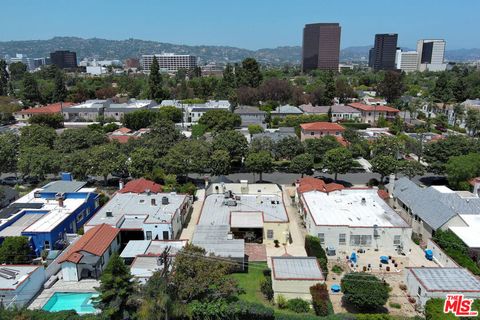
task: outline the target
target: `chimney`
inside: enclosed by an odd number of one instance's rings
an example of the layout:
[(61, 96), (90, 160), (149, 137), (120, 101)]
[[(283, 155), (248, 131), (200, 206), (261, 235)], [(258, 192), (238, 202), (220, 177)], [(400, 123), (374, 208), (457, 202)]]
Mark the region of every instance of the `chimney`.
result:
[(122, 190), (124, 187), (124, 183), (123, 179), (120, 179), (119, 182), (119, 190)]
[(474, 178), (473, 181), (474, 182), (473, 193), (476, 197), (480, 197), (480, 193), (479, 195), (480, 189), (480, 177), (476, 177), (478, 178)]
[(58, 202), (58, 206), (61, 207), (65, 206), (64, 205), (64, 202), (65, 198), (63, 193), (57, 193), (55, 196), (55, 198)]
[(68, 172), (62, 172), (61, 175), (61, 180), (64, 181), (72, 181), (73, 179), (72, 174)]
[(387, 186), (387, 190), (390, 196), (394, 195), (393, 194), (394, 187), (395, 181), (395, 176), (396, 178), (395, 174), (391, 174), (390, 176), (389, 174), (389, 182)]
[(152, 206), (156, 206), (156, 199), (155, 198), (151, 198), (151, 204)]

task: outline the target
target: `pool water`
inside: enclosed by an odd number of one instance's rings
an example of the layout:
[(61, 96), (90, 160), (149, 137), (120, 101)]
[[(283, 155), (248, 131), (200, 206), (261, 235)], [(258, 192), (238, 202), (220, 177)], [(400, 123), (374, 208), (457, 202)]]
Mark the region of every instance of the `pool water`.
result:
[(47, 302), (42, 309), (47, 311), (54, 312), (68, 310), (74, 310), (78, 313), (81, 314), (94, 313), (98, 311), (95, 309), (91, 300), (94, 296), (95, 297), (99, 295), (96, 293), (89, 293), (67, 292), (56, 292)]

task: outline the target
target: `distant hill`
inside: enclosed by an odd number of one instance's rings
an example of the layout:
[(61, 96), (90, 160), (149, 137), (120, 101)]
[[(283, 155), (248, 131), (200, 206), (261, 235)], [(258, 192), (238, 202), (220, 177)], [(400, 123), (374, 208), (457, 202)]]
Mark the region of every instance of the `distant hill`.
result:
[[(77, 52), (77, 58), (81, 60), (86, 57), (94, 57), (98, 59), (118, 59), (122, 60), (132, 57), (140, 58), (142, 54), (169, 52), (179, 54), (191, 54), (199, 57), (202, 63), (215, 62), (219, 63), (236, 62), (240, 61), (246, 57), (253, 57), (264, 64), (280, 65), (286, 63), (299, 64), (301, 57), (301, 46), (287, 46), (254, 50), (225, 46), (196, 46), (182, 45), (134, 39), (120, 40), (109, 40), (96, 38), (86, 39), (75, 37), (55, 37), (47, 40), (10, 41), (0, 42), (0, 57), (7, 55), (13, 56), (17, 53), (22, 53), (34, 58), (48, 56), (50, 52), (57, 50), (71, 50)], [(351, 61), (368, 60), (368, 51), (371, 46), (358, 46), (341, 49), (340, 61)], [(451, 61), (480, 60), (480, 49), (461, 49), (446, 51), (446, 58)]]

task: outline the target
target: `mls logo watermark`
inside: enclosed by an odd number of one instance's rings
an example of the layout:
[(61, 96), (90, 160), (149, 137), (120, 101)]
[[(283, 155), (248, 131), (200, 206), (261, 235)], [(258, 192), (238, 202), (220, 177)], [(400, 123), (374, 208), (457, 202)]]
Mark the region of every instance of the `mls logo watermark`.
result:
[(477, 311), (472, 311), (472, 305), (474, 300), (472, 299), (464, 298), (463, 294), (448, 294), (446, 298), (444, 306), (444, 313), (452, 313), (458, 317), (470, 317), (479, 315)]

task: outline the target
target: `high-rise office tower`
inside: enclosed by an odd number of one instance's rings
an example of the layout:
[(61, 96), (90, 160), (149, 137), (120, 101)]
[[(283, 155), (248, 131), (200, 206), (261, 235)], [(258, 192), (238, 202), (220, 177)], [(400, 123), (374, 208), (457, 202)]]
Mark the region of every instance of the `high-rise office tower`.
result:
[(375, 41), (373, 49), (371, 52), (369, 60), (369, 66), (373, 68), (375, 71), (380, 70), (395, 70), (396, 66), (395, 62), (397, 46), (398, 34), (375, 34)]
[(306, 24), (303, 31), (302, 69), (303, 72), (307, 72), (315, 69), (326, 70), (331, 70), (338, 71), (340, 50), (340, 44), (341, 28), (338, 23), (317, 23), (313, 24)]
[(77, 67), (77, 61), (76, 52), (66, 51), (56, 51), (51, 53), (50, 54), (50, 58), (51, 64), (52, 64), (62, 69), (78, 68)]
[(421, 71), (429, 70), (430, 71), (443, 71), (446, 69), (446, 65), (444, 62), (444, 57), (446, 44), (445, 40), (438, 39), (436, 40), (431, 40), (423, 39), (417, 41), (418, 63), (418, 70)]

